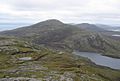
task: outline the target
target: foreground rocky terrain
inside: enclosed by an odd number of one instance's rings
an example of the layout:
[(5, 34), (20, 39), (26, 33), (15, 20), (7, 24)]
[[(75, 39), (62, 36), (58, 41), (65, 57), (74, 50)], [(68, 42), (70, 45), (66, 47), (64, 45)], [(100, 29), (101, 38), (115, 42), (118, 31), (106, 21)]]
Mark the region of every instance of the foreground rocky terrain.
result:
[(76, 56), (70, 53), (61, 51), (57, 51), (33, 44), (29, 42), (27, 42), (17, 38), (7, 37), (0, 37), (0, 81), (119, 81), (120, 79), (120, 71), (109, 69), (111, 68), (107, 68), (99, 66), (98, 66), (88, 60), (88, 59)]

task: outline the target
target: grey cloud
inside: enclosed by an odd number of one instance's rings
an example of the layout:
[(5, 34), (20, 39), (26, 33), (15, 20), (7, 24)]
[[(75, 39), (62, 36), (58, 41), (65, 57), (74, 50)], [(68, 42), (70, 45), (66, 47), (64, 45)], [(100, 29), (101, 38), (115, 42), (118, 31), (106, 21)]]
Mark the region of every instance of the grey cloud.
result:
[(48, 10), (49, 11), (54, 10), (69, 9), (75, 7), (81, 7), (87, 4), (87, 2), (88, 4), (90, 0), (49, 0), (51, 1), (47, 0), (42, 0), (44, 1), (38, 0), (28, 0), (30, 1), (26, 0), (18, 0), (20, 1), (16, 0), (5, 0), (1, 2), (8, 3), (14, 7), (14, 9), (19, 10), (20, 10), (35, 11), (33, 10), (41, 11)]
[[(51, 18), (54, 18), (62, 20), (66, 22), (72, 22), (70, 23), (81, 22), (100, 23), (114, 23), (114, 24), (119, 22), (120, 20), (120, 16), (119, 5), (120, 3), (115, 4), (117, 3), (116, 2), (112, 4), (113, 0), (110, 4), (111, 5), (106, 4), (103, 6), (99, 5), (89, 5), (90, 3), (95, 1), (96, 2), (100, 2), (100, 0), (1, 0), (0, 3), (3, 3), (7, 5), (11, 6), (11, 12), (7, 12), (2, 14), (0, 14), (0, 18), (3, 20), (0, 20), (0, 22), (7, 22), (5, 21), (11, 22), (15, 21), (20, 22), (35, 22)], [(105, 1), (109, 3), (109, 0), (105, 0)], [(94, 6), (95, 7), (92, 7), (90, 6)], [(114, 10), (115, 8), (115, 11), (111, 11)], [(1, 10), (0, 13), (2, 13)], [(112, 8), (114, 9), (109, 9)], [(116, 1), (118, 0), (114, 0)], [(100, 4), (102, 4), (101, 2)], [(106, 6), (108, 7), (105, 7)]]

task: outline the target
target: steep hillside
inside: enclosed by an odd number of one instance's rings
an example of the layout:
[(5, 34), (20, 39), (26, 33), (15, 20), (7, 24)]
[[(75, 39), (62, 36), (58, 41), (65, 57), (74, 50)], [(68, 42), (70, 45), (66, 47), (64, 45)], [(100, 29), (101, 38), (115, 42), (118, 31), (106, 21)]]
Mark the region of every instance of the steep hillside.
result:
[(57, 20), (56, 20), (52, 19), (54, 20), (49, 20), (38, 23), (35, 24), (30, 26), (19, 28), (13, 30), (7, 31), (2, 32), (1, 34), (17, 36), (22, 37), (26, 37), (29, 36), (27, 37), (32, 36), (39, 34), (43, 34), (48, 31), (55, 30), (53, 29), (58, 29), (64, 27), (64, 24), (61, 22)]
[(21, 38), (27, 40), (36, 44), (43, 45), (47, 47), (52, 48), (58, 50), (72, 51), (75, 50), (83, 51), (94, 52), (99, 52), (109, 56), (116, 57), (120, 58), (120, 41), (117, 41), (100, 34), (95, 32), (91, 32), (87, 30), (83, 29), (73, 25), (65, 24), (58, 20), (48, 20), (30, 26), (17, 29), (9, 31), (1, 32), (0, 34), (5, 35), (20, 37)]
[(110, 68), (99, 67), (92, 63), (88, 60), (84, 58), (78, 57), (75, 56), (69, 53), (60, 51), (56, 51), (52, 50), (39, 46), (33, 44), (19, 39), (7, 37), (0, 37), (0, 81), (80, 81), (84, 80), (95, 81), (119, 81), (120, 79), (120, 71), (109, 69)]

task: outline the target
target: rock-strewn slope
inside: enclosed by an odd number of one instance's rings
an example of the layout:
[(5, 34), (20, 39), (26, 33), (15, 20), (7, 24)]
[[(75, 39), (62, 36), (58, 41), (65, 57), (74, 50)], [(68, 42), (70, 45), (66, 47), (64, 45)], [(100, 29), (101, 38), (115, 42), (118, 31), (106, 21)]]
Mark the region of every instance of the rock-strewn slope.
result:
[[(99, 67), (95, 65), (88, 60), (84, 58), (78, 57), (75, 56), (66, 52), (58, 51), (51, 50), (40, 46), (34, 45), (31, 43), (23, 41), (19, 39), (7, 37), (0, 37), (0, 81), (40, 81), (80, 81), (84, 80), (95, 81), (119, 81), (120, 76), (119, 78), (120, 72), (118, 71), (112, 70), (108, 68)], [(26, 57), (31, 57), (31, 59), (26, 60), (22, 60), (18, 58), (24, 58)]]

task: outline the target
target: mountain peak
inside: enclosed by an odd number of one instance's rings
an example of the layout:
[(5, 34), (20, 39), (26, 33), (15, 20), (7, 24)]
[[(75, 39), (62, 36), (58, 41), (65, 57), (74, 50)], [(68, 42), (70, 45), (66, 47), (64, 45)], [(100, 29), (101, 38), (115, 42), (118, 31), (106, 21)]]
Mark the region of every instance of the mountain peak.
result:
[[(60, 21), (56, 19), (48, 19), (48, 20), (46, 20), (45, 22), (59, 22), (59, 23), (63, 23)], [(44, 21), (43, 21), (44, 22)]]
[(60, 25), (64, 24), (64, 23), (56, 19), (51, 19), (43, 21), (39, 23), (36, 24), (47, 25)]

